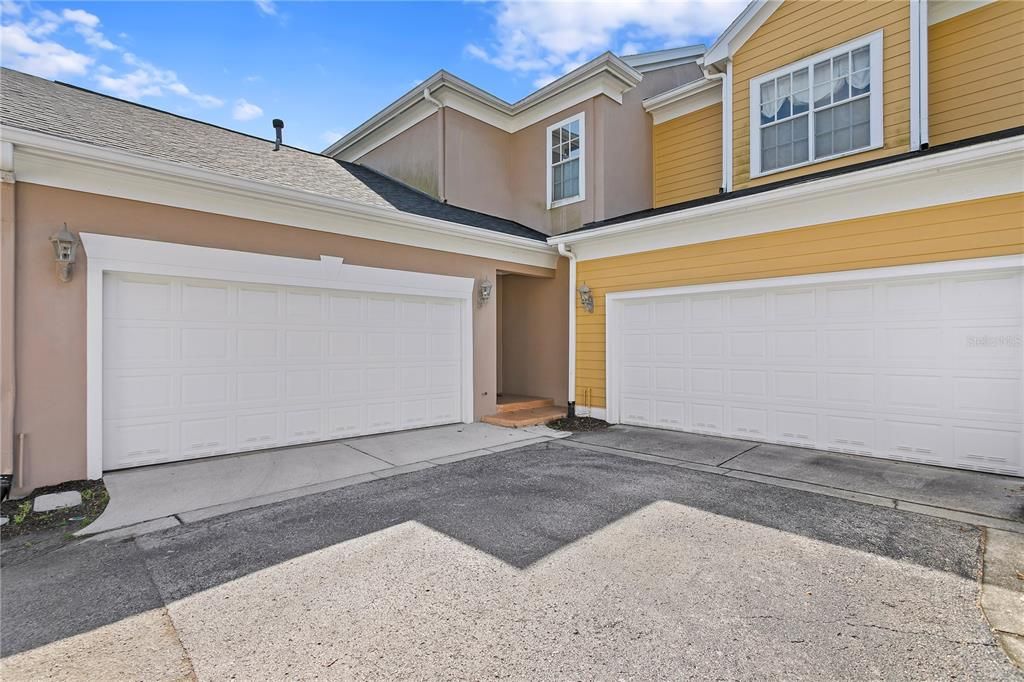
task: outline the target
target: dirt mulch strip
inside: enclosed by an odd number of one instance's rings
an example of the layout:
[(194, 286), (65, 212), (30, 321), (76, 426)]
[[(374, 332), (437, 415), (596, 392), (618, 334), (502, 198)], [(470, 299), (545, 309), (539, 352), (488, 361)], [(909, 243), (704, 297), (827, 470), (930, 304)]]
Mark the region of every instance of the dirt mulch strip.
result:
[[(73, 533), (93, 521), (105, 508), (109, 500), (109, 496), (102, 480), (80, 480), (35, 489), (29, 496), (17, 500), (7, 499), (0, 506), (0, 515), (7, 517), (8, 522), (0, 528), (0, 537), (5, 540), (32, 532), (62, 529), (68, 534)], [(41, 495), (66, 491), (79, 491), (82, 496), (82, 505), (38, 513), (31, 512), (34, 499)]]
[(557, 430), (575, 432), (581, 432), (603, 430), (609, 426), (608, 422), (595, 418), (578, 416), (573, 418), (565, 417), (554, 420), (547, 423), (547, 427)]

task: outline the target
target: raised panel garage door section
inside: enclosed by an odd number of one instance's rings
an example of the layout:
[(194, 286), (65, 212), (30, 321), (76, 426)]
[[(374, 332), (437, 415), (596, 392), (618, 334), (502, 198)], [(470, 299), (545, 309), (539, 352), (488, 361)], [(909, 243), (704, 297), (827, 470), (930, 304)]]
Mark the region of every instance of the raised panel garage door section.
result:
[(130, 274), (104, 274), (103, 369), (103, 469), (115, 469), (461, 421), (461, 304), (459, 300)]
[(869, 279), (755, 288), (693, 288), (695, 292), (613, 299), (610, 326), (610, 401), (618, 401), (610, 412), (620, 422), (1015, 475), (1024, 475), (1022, 348), (1022, 269)]

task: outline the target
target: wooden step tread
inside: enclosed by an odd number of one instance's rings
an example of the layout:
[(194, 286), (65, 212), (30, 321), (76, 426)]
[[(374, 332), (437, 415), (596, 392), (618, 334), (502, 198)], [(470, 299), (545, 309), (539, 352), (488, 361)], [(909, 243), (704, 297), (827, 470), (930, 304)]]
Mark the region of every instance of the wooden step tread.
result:
[(497, 413), (504, 413), (535, 408), (554, 406), (554, 400), (549, 398), (545, 398), (529, 396), (506, 395), (498, 397), (497, 404)]
[(483, 417), (481, 421), (491, 424), (506, 427), (515, 428), (543, 424), (566, 415), (566, 408), (552, 405), (544, 406), (499, 413)]

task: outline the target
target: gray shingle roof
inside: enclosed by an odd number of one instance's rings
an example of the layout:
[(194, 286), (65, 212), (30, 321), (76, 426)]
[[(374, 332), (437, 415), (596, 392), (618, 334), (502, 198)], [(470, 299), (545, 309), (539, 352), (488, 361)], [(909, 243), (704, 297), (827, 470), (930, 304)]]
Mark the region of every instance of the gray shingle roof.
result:
[(0, 72), (0, 121), (4, 125), (53, 135), (75, 141), (128, 152), (248, 180), (260, 181), (380, 208), (429, 217), (506, 234), (542, 240), (546, 235), (515, 222), (449, 205), (358, 164), (340, 162), (326, 156), (286, 146), (274, 153), (273, 142), (80, 88), (4, 68)]

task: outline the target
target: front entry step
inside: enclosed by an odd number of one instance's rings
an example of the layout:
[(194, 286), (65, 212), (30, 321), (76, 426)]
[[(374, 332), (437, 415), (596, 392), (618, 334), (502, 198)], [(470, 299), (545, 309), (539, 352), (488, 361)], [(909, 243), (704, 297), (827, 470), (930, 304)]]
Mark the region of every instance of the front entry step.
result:
[(503, 413), (512, 412), (536, 408), (554, 406), (554, 400), (549, 398), (545, 398), (507, 394), (500, 394), (497, 399), (497, 413)]
[(544, 424), (552, 420), (566, 416), (566, 408), (549, 405), (506, 411), (500, 411), (496, 414), (483, 417), (481, 421), (494, 425), (506, 427), (515, 428)]

